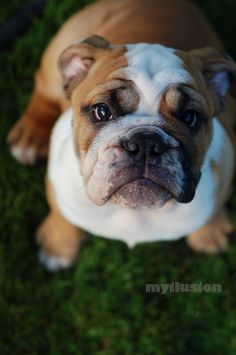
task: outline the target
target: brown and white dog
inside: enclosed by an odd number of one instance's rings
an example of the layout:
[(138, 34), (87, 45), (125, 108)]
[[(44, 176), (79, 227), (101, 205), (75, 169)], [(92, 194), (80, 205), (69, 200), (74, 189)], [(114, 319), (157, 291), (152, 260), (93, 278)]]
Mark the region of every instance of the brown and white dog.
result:
[(82, 234), (78, 227), (104, 237), (123, 240), (130, 246), (143, 242), (162, 240), (173, 240), (188, 234), (187, 243), (197, 251), (215, 253), (228, 247), (226, 235), (233, 229), (223, 208), (230, 191), (234, 167), (234, 138), (233, 134), (235, 103), (229, 92), (235, 83), (236, 65), (224, 52), (223, 48), (209, 24), (193, 6), (184, 0), (103, 0), (81, 11), (68, 20), (49, 45), (43, 56), (40, 68), (36, 75), (35, 89), (26, 112), (9, 134), (9, 142), (13, 156), (22, 163), (31, 164), (46, 154), (52, 127), (60, 113), (64, 112), (55, 126), (51, 139), (47, 183), (47, 193), (51, 212), (38, 230), (38, 241), (41, 246), (41, 261), (51, 270), (70, 266), (75, 258), (82, 240)]

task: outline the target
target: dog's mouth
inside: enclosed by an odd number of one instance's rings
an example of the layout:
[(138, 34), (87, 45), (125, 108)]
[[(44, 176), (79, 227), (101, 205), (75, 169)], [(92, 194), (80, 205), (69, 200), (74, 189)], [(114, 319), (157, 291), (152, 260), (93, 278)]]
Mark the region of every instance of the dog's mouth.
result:
[(166, 204), (170, 199), (180, 203), (188, 203), (193, 199), (198, 181), (193, 175), (190, 168), (186, 167), (177, 159), (168, 160), (168, 156), (163, 155), (152, 161), (134, 162), (127, 159), (113, 161), (112, 164), (108, 164), (105, 170), (103, 164), (98, 164), (93, 174), (87, 184), (87, 189), (88, 195), (92, 202), (100, 206), (109, 202), (133, 209), (152, 209), (160, 208)]
[(110, 201), (116, 204), (135, 209), (142, 209), (159, 208), (163, 206), (167, 201), (173, 198), (172, 193), (162, 186), (150, 179), (145, 177), (142, 177), (131, 181), (118, 188), (111, 196)]
[(125, 182), (114, 189), (110, 194), (108, 200), (116, 204), (135, 209), (142, 209), (161, 208), (170, 200), (174, 200), (179, 203), (190, 203), (194, 197), (196, 189), (200, 176), (198, 178), (194, 178), (187, 173), (182, 180), (182, 186), (179, 186), (175, 178), (169, 176), (163, 172), (158, 177), (157, 175), (153, 176), (152, 175), (137, 177)]

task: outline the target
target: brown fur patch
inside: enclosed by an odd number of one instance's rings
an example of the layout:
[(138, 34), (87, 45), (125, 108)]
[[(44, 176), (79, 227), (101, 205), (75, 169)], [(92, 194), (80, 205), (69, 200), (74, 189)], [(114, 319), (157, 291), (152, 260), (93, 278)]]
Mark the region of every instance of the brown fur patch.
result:
[[(188, 70), (194, 79), (194, 84), (197, 91), (199, 91), (204, 98), (205, 99), (209, 117), (217, 116), (217, 117), (223, 126), (226, 130), (235, 148), (236, 146), (236, 140), (233, 131), (235, 127), (235, 114), (236, 106), (235, 102), (229, 94), (227, 95), (226, 99), (225, 110), (220, 112), (218, 103), (216, 97), (212, 96), (211, 92), (207, 86), (203, 73), (204, 69), (204, 63), (211, 61), (215, 62), (217, 57), (222, 59), (224, 63), (228, 59), (224, 57), (221, 50), (206, 47), (206, 48), (192, 50), (188, 52), (185, 52), (177, 50), (176, 53), (183, 61), (185, 69)], [(230, 68), (233, 64), (234, 68), (236, 63), (232, 64), (230, 60)]]
[(60, 113), (60, 108), (57, 101), (50, 100), (38, 91), (35, 91), (32, 96), (26, 111), (24, 115), (25, 115), (25, 119), (34, 120), (35, 124), (43, 124), (41, 125), (48, 126), (50, 130), (52, 126), (59, 115)]
[[(60, 113), (60, 107), (58, 102), (48, 98), (39, 91), (35, 90), (32, 95), (27, 109), (20, 119), (11, 130), (8, 136), (8, 142), (13, 150), (16, 148), (22, 152), (18, 160), (25, 164), (32, 164), (39, 158), (43, 158), (47, 155), (50, 136), (52, 128), (56, 120)], [(27, 154), (28, 149), (33, 150), (34, 154), (31, 158)]]
[(37, 232), (37, 242), (40, 246), (42, 251), (48, 256), (62, 257), (67, 259), (71, 263), (75, 258), (81, 245), (84, 240), (84, 235), (82, 231), (68, 222), (62, 215), (58, 209), (53, 189), (50, 181), (46, 178), (46, 189), (48, 202), (51, 209), (50, 213), (40, 226)]
[[(205, 153), (210, 141), (212, 132), (212, 126), (210, 118), (210, 111), (204, 98), (201, 93), (189, 86), (181, 84), (169, 86), (163, 95), (159, 107), (159, 111), (161, 115), (165, 120), (164, 128), (172, 134), (183, 146), (191, 158), (191, 161), (194, 167), (199, 171), (203, 161)], [(182, 116), (186, 110), (193, 110), (197, 112), (202, 120), (197, 128), (189, 129), (182, 118)]]
[(128, 64), (124, 56), (126, 50), (125, 46), (115, 47), (116, 48), (107, 49), (102, 52), (100, 51), (93, 66), (92, 66), (85, 79), (81, 84), (76, 87), (72, 95), (72, 104), (75, 113), (74, 120), (74, 126), (78, 153), (82, 152), (86, 153), (89, 148), (92, 141), (99, 128), (81, 109), (84, 107), (90, 107), (98, 103), (106, 103), (110, 106), (114, 119), (118, 118), (119, 116), (136, 110), (139, 102), (139, 95), (135, 90), (132, 82), (128, 80), (120, 73), (120, 69), (127, 67)]
[(175, 54), (181, 58), (183, 62), (183, 67), (189, 72), (194, 81), (192, 84), (194, 89), (200, 93), (204, 99), (205, 100), (209, 116), (214, 116), (215, 114), (215, 107), (212, 98), (208, 89), (205, 82), (204, 77), (201, 71), (201, 67), (199, 63), (192, 54), (192, 51), (186, 52), (177, 50)]
[[(188, 53), (188, 56), (191, 57), (191, 63), (197, 67), (200, 73), (207, 69), (207, 67), (209, 71), (209, 66), (213, 65), (214, 70), (220, 69), (228, 70), (231, 76), (231, 80), (232, 90), (226, 95), (223, 110), (222, 109), (219, 98), (208, 87), (207, 89), (209, 100), (211, 100), (214, 111), (213, 115), (217, 116), (220, 122), (227, 132), (235, 148), (236, 148), (236, 140), (234, 132), (235, 128), (235, 118), (236, 104), (235, 99), (233, 99), (231, 95), (235, 93), (236, 73), (236, 64), (221, 51), (211, 48), (205, 48), (193, 50)], [(203, 80), (204, 78), (203, 74), (202, 76)]]

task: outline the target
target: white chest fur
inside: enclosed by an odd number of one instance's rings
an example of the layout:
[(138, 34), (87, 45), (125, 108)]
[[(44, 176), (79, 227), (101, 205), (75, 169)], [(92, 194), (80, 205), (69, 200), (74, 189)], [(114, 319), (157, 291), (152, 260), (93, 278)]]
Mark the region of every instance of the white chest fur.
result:
[[(170, 240), (177, 239), (196, 230), (207, 222), (224, 201), (231, 181), (234, 165), (234, 154), (232, 145), (224, 129), (215, 117), (213, 124), (213, 138), (202, 167), (202, 176), (193, 201), (187, 204), (181, 204), (174, 202), (166, 204), (163, 208), (155, 210), (139, 211), (132, 210), (109, 204), (102, 206), (96, 206), (87, 197), (79, 170), (79, 162), (74, 152), (71, 123), (73, 110), (69, 110), (61, 116), (54, 129), (51, 141), (50, 156), (48, 171), (48, 175), (53, 188), (58, 206), (65, 218), (73, 224), (94, 234), (113, 239), (118, 239), (124, 241), (131, 247), (138, 243), (162, 240)], [(212, 170), (211, 163), (213, 161), (220, 166), (222, 176), (219, 182)]]

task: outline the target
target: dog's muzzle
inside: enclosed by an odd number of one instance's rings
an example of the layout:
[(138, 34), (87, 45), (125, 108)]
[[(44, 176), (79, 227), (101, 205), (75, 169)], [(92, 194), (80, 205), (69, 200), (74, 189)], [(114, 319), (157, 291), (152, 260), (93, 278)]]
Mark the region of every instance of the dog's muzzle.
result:
[(178, 202), (185, 203), (189, 202), (193, 199), (195, 192), (197, 180), (193, 178), (188, 162), (188, 158), (185, 153), (180, 143), (173, 137), (160, 128), (155, 126), (139, 126), (131, 129), (109, 144), (107, 146), (96, 165), (92, 179), (94, 188), (90, 190), (90, 198), (97, 204), (102, 205), (108, 201), (131, 208), (161, 208), (169, 199), (174, 199)]
[(113, 200), (119, 203), (122, 202), (134, 208), (143, 208), (161, 207), (169, 200), (174, 197), (177, 202), (188, 203), (193, 199), (198, 179), (193, 179), (190, 169), (186, 169), (186, 166), (184, 153), (179, 143), (160, 129), (156, 130), (147, 130), (137, 131), (129, 137), (121, 138), (121, 146), (132, 161), (136, 170), (135, 176), (132, 181), (132, 171), (130, 174), (130, 181), (119, 189), (114, 195)]

